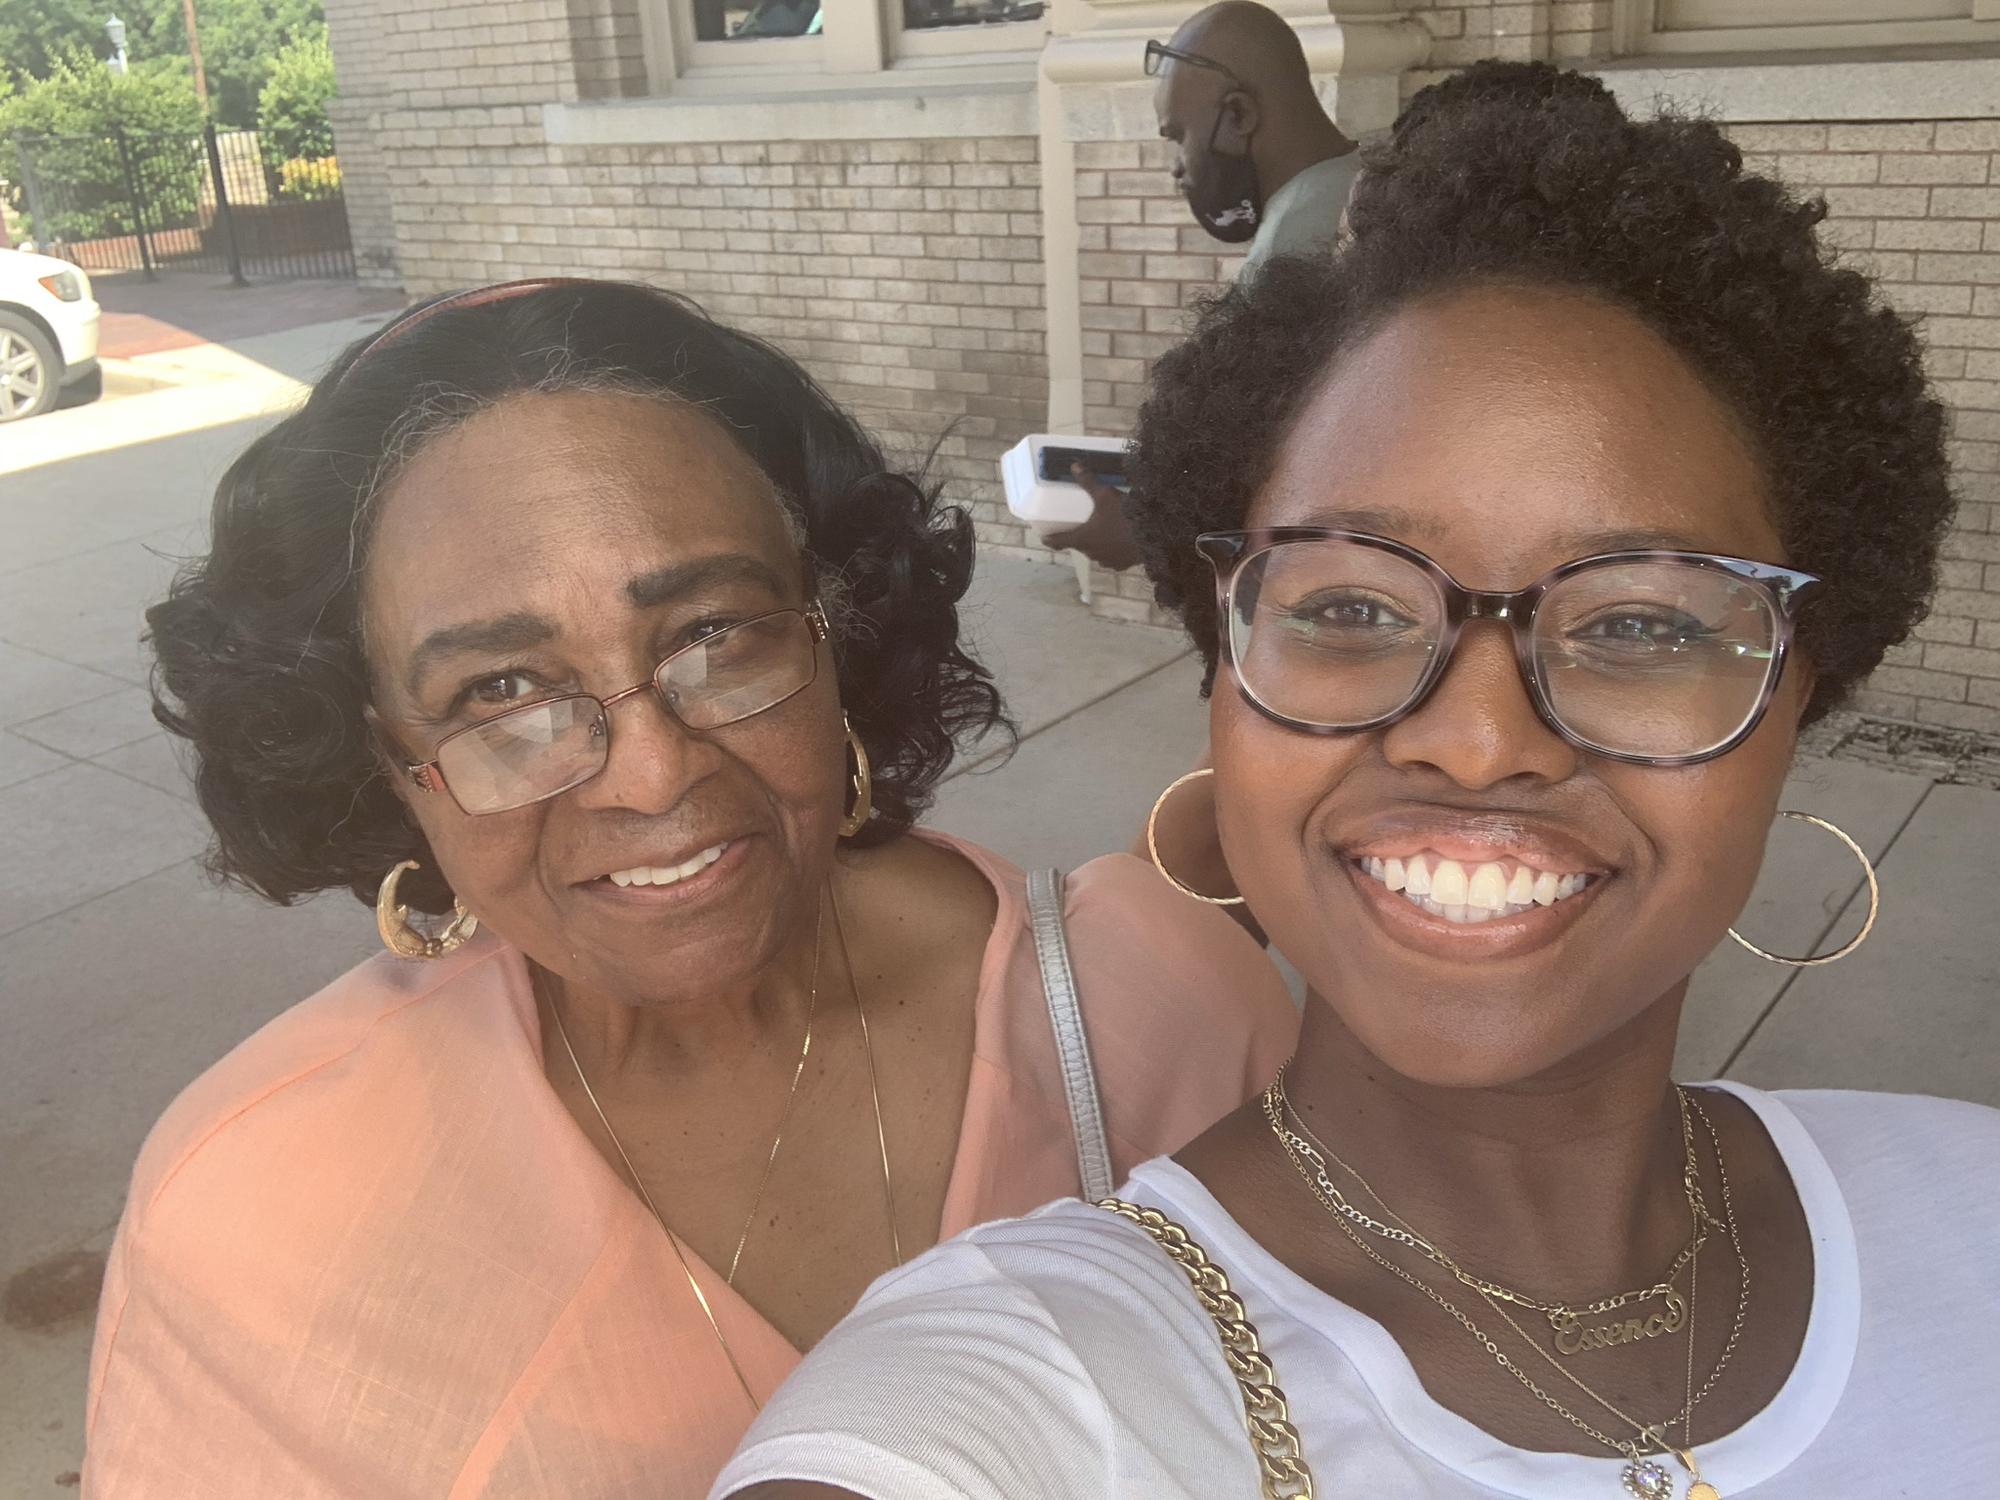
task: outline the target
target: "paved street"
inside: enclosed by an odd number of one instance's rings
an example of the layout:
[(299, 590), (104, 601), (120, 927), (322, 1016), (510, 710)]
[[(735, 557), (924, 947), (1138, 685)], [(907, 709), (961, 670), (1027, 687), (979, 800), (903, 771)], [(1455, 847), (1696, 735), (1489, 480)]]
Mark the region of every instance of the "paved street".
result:
[[(343, 895), (279, 911), (212, 887), (195, 866), (204, 832), (172, 747), (148, 717), (139, 611), (162, 591), (177, 556), (197, 548), (214, 480), (278, 402), (364, 324), (346, 321), (176, 352), (196, 379), (98, 407), (58, 413), (0, 433), (0, 983), (8, 1041), (0, 1050), (0, 1495), (35, 1500), (72, 1492), (81, 1449), (81, 1401), (95, 1282), (133, 1157), (149, 1123), (192, 1076), (252, 1029), (367, 954), (375, 944), (371, 914)], [(1804, 762), (1788, 803), (1843, 824), (1880, 862), (1885, 904), (1875, 937), (1851, 962), (1805, 973), (1776, 969), (1730, 947), (1702, 971), (1683, 1046), (1685, 1075), (1951, 1094), (2000, 1104), (2000, 961), (1992, 938), (1991, 851), (2000, 844), (2000, 795), (1838, 760)], [(1026, 737), (1011, 762), (957, 776), (945, 789), (934, 822), (1026, 862), (1070, 865), (1130, 842), (1156, 792), (1191, 762), (1204, 734), (1196, 671), (1177, 635), (1096, 621), (1079, 609), (1067, 567), (984, 563), (968, 625), (1007, 690)], [(1857, 925), (1858, 870), (1821, 835), (1789, 824), (1780, 831), (1745, 927), (1768, 948), (1799, 952), (1838, 940)]]

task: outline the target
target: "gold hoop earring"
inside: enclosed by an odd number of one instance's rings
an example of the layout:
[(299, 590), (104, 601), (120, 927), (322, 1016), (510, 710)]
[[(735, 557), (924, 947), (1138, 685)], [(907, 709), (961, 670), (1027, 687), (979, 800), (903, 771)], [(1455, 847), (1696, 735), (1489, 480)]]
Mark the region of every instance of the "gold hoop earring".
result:
[(1860, 931), (1853, 939), (1832, 953), (1816, 957), (1794, 958), (1771, 953), (1750, 942), (1732, 928), (1728, 929), (1728, 935), (1750, 952), (1768, 961), (1793, 968), (1809, 968), (1833, 963), (1850, 955), (1867, 940), (1876, 921), (1879, 910), (1879, 887), (1876, 870), (1863, 849), (1847, 833), (1827, 820), (1803, 812), (1781, 811), (1780, 817), (1808, 823), (1831, 833), (1839, 839), (1861, 863), (1867, 880), (1869, 900), (1868, 915)]
[(454, 900), (453, 918), (434, 936), (425, 935), (410, 922), (408, 907), (397, 902), (397, 886), (406, 872), (420, 868), (418, 861), (406, 860), (397, 864), (385, 877), (378, 892), (376, 907), (378, 932), (387, 949), (399, 956), (412, 959), (438, 959), (454, 951), (475, 936), (479, 920), (460, 901)]
[(1213, 767), (1206, 767), (1186, 774), (1171, 783), (1160, 795), (1153, 806), (1147, 822), (1146, 832), (1148, 849), (1153, 863), (1166, 880), (1178, 890), (1192, 899), (1211, 905), (1226, 906), (1245, 904), (1246, 898), (1241, 896), (1229, 897), (1215, 897), (1196, 891), (1179, 880), (1165, 867), (1159, 852), (1156, 834), (1156, 826), (1161, 809), (1172, 794), (1185, 784), (1215, 774)]
[(872, 777), (870, 764), (864, 743), (854, 730), (847, 715), (843, 712), (843, 723), (854, 762), (850, 783), (853, 804), (845, 814), (839, 830), (841, 837), (852, 837), (866, 826), (872, 813)]

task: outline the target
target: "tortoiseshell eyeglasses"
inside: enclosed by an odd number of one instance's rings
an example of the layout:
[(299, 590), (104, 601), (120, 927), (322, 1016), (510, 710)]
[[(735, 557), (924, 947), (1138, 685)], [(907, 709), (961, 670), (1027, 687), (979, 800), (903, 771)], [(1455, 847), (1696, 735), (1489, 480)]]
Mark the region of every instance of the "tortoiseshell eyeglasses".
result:
[(1753, 733), (1775, 695), (1791, 647), (1799, 601), (1820, 580), (1810, 573), (1722, 555), (1661, 550), (1620, 551), (1568, 561), (1520, 591), (1467, 590), (1425, 554), (1386, 537), (1324, 528), (1298, 527), (1210, 533), (1196, 543), (1216, 570), (1222, 651), (1247, 702), (1270, 719), (1305, 733), (1336, 734), (1387, 727), (1417, 710), (1445, 675), (1466, 624), (1484, 619), (1509, 627), (1521, 676), (1537, 714), (1553, 732), (1585, 751), (1654, 767), (1695, 764), (1725, 754)]

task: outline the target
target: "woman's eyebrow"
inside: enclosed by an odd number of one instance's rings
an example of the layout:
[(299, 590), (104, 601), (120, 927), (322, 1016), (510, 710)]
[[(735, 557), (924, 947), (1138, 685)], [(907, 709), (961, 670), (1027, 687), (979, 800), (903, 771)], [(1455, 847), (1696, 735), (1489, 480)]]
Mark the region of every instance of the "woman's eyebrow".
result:
[(415, 698), (427, 674), (441, 661), (455, 655), (471, 653), (497, 653), (520, 650), (546, 643), (558, 633), (554, 624), (542, 616), (518, 612), (488, 620), (462, 623), (439, 628), (426, 636), (412, 652), (405, 673), (405, 690)]
[[(1399, 507), (1314, 510), (1303, 519), (1306, 525), (1390, 536), (1434, 545), (1448, 530), (1434, 517)], [(1566, 532), (1554, 539), (1554, 550), (1575, 558), (1627, 551), (1660, 550), (1682, 552), (1710, 552), (1713, 547), (1687, 535), (1663, 529), (1629, 528)]]
[(764, 586), (774, 594), (782, 596), (786, 587), (785, 581), (764, 562), (748, 554), (725, 554), (666, 565), (635, 576), (624, 586), (628, 600), (637, 607), (648, 608), (671, 602), (701, 588), (723, 583), (746, 582)]

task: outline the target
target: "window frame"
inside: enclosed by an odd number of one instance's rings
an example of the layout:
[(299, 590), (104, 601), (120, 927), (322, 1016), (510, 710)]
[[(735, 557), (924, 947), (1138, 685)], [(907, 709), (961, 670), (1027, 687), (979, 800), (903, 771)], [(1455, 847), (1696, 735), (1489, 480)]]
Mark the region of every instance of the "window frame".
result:
[[(1851, 19), (1831, 18), (1794, 24), (1773, 20), (1727, 25), (1703, 24), (1700, 18), (1707, 11), (1719, 16), (1744, 11), (1744, 0), (1619, 0), (1614, 18), (1616, 51), (1622, 56), (1703, 55), (2000, 43), (2000, 0), (1967, 0), (1965, 16), (1944, 18), (1881, 13), (1900, 11), (1911, 13), (1937, 8), (1936, 0), (1833, 0), (1833, 7), (1850, 13)], [(1667, 28), (1660, 23), (1660, 11), (1675, 3), (1697, 13), (1695, 23)]]
[(902, 0), (879, 0), (879, 12), (892, 64), (947, 65), (961, 59), (992, 60), (997, 56), (1031, 57), (1039, 52), (1049, 32), (1053, 0), (1046, 0), (1043, 16), (1027, 20), (1000, 23), (932, 28), (910, 28), (904, 24)]
[(787, 88), (834, 86), (898, 72), (1017, 64), (1031, 70), (1049, 34), (1050, 9), (1037, 19), (976, 26), (911, 29), (903, 26), (901, 0), (823, 0), (822, 31), (818, 36), (756, 39), (742, 42), (698, 39), (691, 0), (647, 0), (640, 10), (652, 92), (657, 97), (678, 91), (699, 95), (723, 94), (747, 80)]
[(830, 0), (823, 0), (825, 11), (822, 35), (755, 39), (744, 42), (698, 39), (690, 0), (657, 0), (646, 9), (666, 12), (667, 32), (673, 42), (667, 80), (656, 80), (654, 85), (680, 77), (690, 76), (719, 78), (755, 76), (776, 68), (794, 72), (817, 72), (825, 66), (826, 40), (823, 29), (830, 29), (834, 21)]

